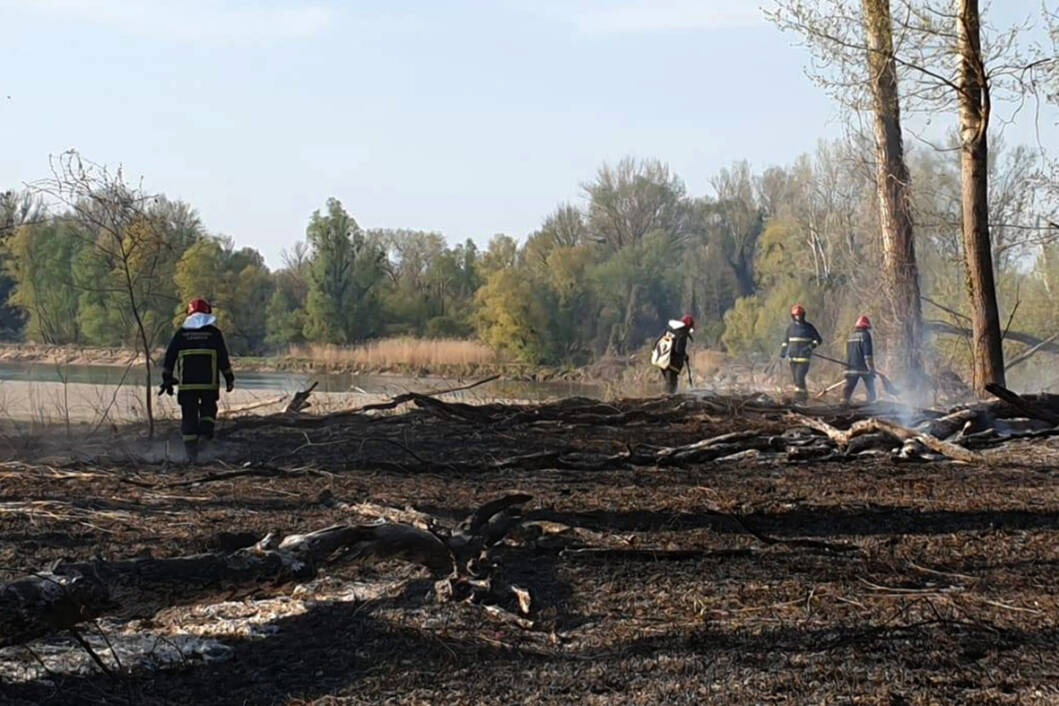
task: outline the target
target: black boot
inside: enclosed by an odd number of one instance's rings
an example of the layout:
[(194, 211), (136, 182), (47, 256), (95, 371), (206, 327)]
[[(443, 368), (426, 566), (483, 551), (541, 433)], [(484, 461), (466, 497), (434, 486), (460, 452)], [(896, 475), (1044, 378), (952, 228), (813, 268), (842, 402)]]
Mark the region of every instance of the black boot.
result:
[(184, 443), (186, 454), (187, 463), (193, 465), (197, 464), (199, 447), (198, 439), (192, 439), (190, 440), (185, 440)]

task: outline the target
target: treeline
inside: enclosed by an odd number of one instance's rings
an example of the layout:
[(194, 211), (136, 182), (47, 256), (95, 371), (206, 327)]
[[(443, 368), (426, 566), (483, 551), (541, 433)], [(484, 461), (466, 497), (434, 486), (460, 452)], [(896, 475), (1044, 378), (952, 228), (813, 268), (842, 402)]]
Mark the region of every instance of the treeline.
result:
[[(722, 170), (708, 182), (706, 195), (689, 195), (683, 182), (660, 163), (626, 160), (613, 167), (604, 166), (585, 187), (586, 207), (560, 206), (519, 249), (508, 239), (495, 239), (489, 250), (503, 267), (488, 272), (476, 297), (475, 325), (483, 340), (530, 360), (583, 362), (607, 353), (629, 354), (657, 336), (666, 320), (688, 311), (698, 318), (697, 342), (738, 354), (775, 354), (793, 302), (803, 303), (838, 354), (858, 314), (872, 315), (882, 333), (895, 327), (882, 305), (883, 278), (875, 167), (870, 145), (857, 142), (824, 143), (792, 164), (755, 171), (744, 161)], [(990, 167), (993, 254), (1003, 315), (1009, 327), (1048, 335), (1059, 331), (1059, 318), (1052, 303), (1059, 281), (1059, 249), (1054, 245), (1059, 229), (1041, 215), (1055, 212), (1054, 204), (1044, 200), (1043, 171), (1033, 150), (997, 149)], [(922, 285), (931, 330), (969, 327), (961, 230), (959, 162), (954, 151), (917, 150), (909, 155)], [(963, 338), (930, 337), (926, 358), (933, 369), (966, 369), (971, 351)]]
[[(697, 342), (739, 354), (774, 352), (791, 303), (802, 302), (819, 328), (837, 345), (859, 312), (879, 319), (878, 294), (882, 285), (877, 198), (869, 145), (828, 142), (792, 164), (755, 171), (745, 162), (721, 170), (695, 194), (661, 161), (628, 159), (602, 167), (584, 186), (584, 203), (558, 205), (524, 241), (497, 234), (482, 251), (471, 241), (451, 247), (439, 233), (363, 229), (337, 199), (310, 216), (304, 238), (287, 250), (284, 267), (270, 272), (259, 252), (207, 231), (190, 205), (137, 193), (119, 228), (92, 216), (94, 205), (83, 198), (107, 198), (107, 183), (55, 200), (60, 184), (25, 194), (6, 193), (1, 203), (4, 271), (0, 328), (6, 337), (31, 341), (111, 346), (139, 344), (141, 326), (154, 345), (168, 336), (187, 299), (203, 295), (211, 300), (235, 352), (257, 355), (305, 342), (348, 344), (384, 336), (477, 337), (515, 359), (533, 363), (585, 364), (604, 355), (636, 352), (658, 335), (666, 320), (688, 312), (697, 316)], [(1019, 148), (997, 152), (992, 164), (991, 216), (1000, 300), (1010, 327), (1049, 334), (1059, 331), (1059, 316), (1051, 302), (1059, 284), (1059, 250), (1053, 242), (1054, 226), (1039, 217), (1052, 207), (1037, 200), (1042, 173), (1032, 151)], [(960, 222), (959, 166), (952, 153), (921, 150), (910, 155), (922, 284), (928, 317), (965, 327), (966, 301)], [(960, 338), (933, 341), (934, 365), (961, 368), (969, 352)]]

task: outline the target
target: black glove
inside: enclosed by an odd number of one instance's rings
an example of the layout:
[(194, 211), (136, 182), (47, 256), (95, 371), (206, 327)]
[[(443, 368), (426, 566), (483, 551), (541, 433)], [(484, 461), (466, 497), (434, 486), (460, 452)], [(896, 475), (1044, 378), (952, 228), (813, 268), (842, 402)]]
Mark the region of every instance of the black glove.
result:
[(234, 376), (226, 376), (226, 392), (233, 392), (235, 385), (235, 380)]
[(174, 386), (178, 383), (175, 377), (167, 371), (163, 371), (162, 376), (162, 383), (159, 390), (159, 395), (164, 393), (170, 396), (174, 395)]

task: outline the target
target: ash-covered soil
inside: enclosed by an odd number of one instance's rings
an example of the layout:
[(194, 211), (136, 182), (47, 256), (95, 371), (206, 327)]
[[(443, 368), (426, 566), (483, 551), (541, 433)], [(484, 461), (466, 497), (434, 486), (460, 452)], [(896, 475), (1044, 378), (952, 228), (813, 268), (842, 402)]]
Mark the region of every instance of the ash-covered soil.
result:
[[(500, 550), (506, 579), (533, 594), (532, 627), (520, 626), (475, 604), (438, 602), (427, 570), (396, 561), (343, 564), (308, 586), (270, 587), (211, 606), (180, 606), (138, 622), (101, 621), (80, 630), (112, 674), (104, 674), (68, 634), (0, 650), (0, 703), (11, 704), (669, 703), (1048, 704), (1059, 702), (1059, 444), (1054, 437), (1014, 442), (988, 453), (990, 464), (900, 462), (881, 454), (796, 462), (778, 452), (681, 465), (638, 466), (620, 461), (622, 452), (685, 444), (739, 430), (780, 437), (793, 425), (784, 415), (708, 408), (677, 400), (550, 408), (415, 409), (390, 416), (347, 415), (281, 427), (263, 420), (240, 422), (218, 443), (220, 460), (194, 468), (130, 461), (8, 463), (0, 467), (0, 564), (9, 579), (67, 559), (167, 556), (234, 549), (273, 531), (288, 535), (354, 520), (357, 503), (410, 506), (454, 524), (487, 500), (515, 490), (533, 494), (525, 519), (582, 528), (575, 539), (547, 544), (513, 544)], [(831, 551), (827, 546), (857, 545), (857, 551)], [(819, 547), (781, 541), (819, 539)]]

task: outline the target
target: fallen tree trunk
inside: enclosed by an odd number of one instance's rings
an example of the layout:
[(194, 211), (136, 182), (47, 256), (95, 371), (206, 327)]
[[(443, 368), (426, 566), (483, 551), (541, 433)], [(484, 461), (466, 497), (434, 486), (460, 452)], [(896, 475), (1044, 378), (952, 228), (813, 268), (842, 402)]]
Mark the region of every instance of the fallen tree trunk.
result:
[(980, 454), (953, 443), (941, 440), (927, 433), (918, 431), (887, 421), (876, 419), (871, 421), (870, 427), (877, 430), (887, 432), (904, 441), (912, 439), (919, 442), (929, 449), (952, 459), (967, 463), (988, 464), (988, 459)]
[(330, 416), (361, 413), (369, 411), (377, 411), (393, 409), (405, 403), (414, 401), (421, 398), (428, 398), (472, 389), (479, 386), (500, 379), (500, 375), (496, 374), (465, 385), (422, 393), (411, 392), (398, 395), (383, 403), (371, 404), (337, 412)]
[(284, 410), (284, 414), (296, 414), (310, 406), (308, 399), (318, 385), (318, 381), (314, 381), (307, 389), (297, 392)]
[(922, 431), (940, 439), (946, 439), (963, 430), (968, 422), (977, 423), (984, 414), (982, 409), (974, 407), (955, 411), (943, 417), (931, 420), (923, 425)]
[(287, 398), (286, 394), (273, 397), (263, 400), (225, 408), (218, 412), (218, 416), (226, 418), (239, 414), (279, 404)]
[(1055, 426), (1059, 426), (1059, 414), (1043, 408), (1028, 401), (1016, 393), (998, 384), (990, 383), (985, 387), (990, 393), (1019, 410), (1027, 416), (1045, 421)]
[[(150, 557), (108, 561), (60, 563), (49, 571), (31, 574), (0, 586), (0, 648), (23, 643), (105, 615), (121, 618), (148, 617), (166, 607), (229, 599), (234, 595), (276, 590), (288, 584), (312, 580), (323, 566), (367, 558), (400, 558), (426, 567), (437, 576), (460, 582), (472, 571), (493, 566), (480, 555), (498, 542), (522, 520), (517, 507), (531, 498), (520, 493), (486, 503), (451, 534), (435, 522), (438, 531), (397, 521), (355, 525), (335, 525), (312, 532), (279, 538), (271, 533), (253, 546), (226, 553), (209, 553), (169, 558)], [(426, 523), (424, 514), (390, 509), (400, 517)], [(358, 506), (362, 510), (371, 511), (371, 506)]]
[(1023, 351), (1008, 361), (1005, 367), (1005, 371), (1009, 370), (1014, 367), (1031, 358), (1044, 347), (1059, 339), (1059, 331), (1047, 338)]
[[(1055, 354), (1059, 354), (1059, 343), (1048, 341), (1024, 332), (1007, 330), (1003, 338), (1010, 340), (1036, 347), (1036, 350)], [(943, 321), (934, 320), (925, 322), (926, 329), (931, 332), (968, 338), (972, 337), (972, 330)]]
[(876, 418), (867, 419), (856, 422), (847, 430), (840, 430), (822, 420), (798, 414), (793, 414), (790, 416), (803, 425), (827, 435), (840, 449), (846, 449), (853, 438), (875, 432), (882, 432), (902, 441), (913, 439), (921, 443), (926, 447), (949, 458), (968, 463), (986, 463), (986, 458), (979, 454), (957, 445), (937, 438), (926, 432), (914, 430), (892, 422)]
[(311, 580), (321, 565), (339, 549), (387, 555), (406, 555), (438, 572), (453, 568), (447, 547), (435, 536), (408, 526), (384, 523), (371, 525), (338, 525), (304, 535), (293, 535), (275, 543), (268, 537), (256, 546), (225, 554), (203, 554), (171, 558), (141, 558), (113, 561), (60, 563), (52, 571), (34, 574), (0, 586), (0, 647), (18, 644), (105, 615), (125, 618), (147, 617), (166, 607), (223, 599), (244, 591)]

